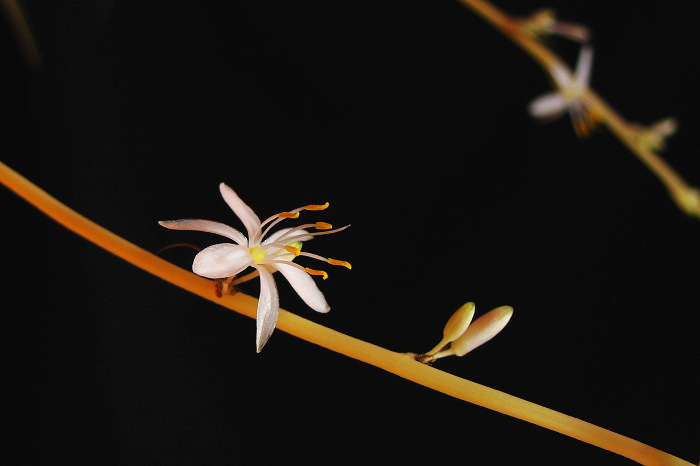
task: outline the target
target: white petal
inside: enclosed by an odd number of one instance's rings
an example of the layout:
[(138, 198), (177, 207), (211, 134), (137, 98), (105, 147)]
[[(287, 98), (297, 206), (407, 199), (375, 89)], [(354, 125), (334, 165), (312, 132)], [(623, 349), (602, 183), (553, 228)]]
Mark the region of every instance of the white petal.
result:
[(279, 302), (278, 293), (272, 273), (263, 266), (256, 267), (259, 273), (261, 290), (257, 309), (256, 330), (256, 344), (257, 352), (261, 351), (263, 347), (270, 337), (275, 327), (279, 311)]
[(528, 110), (531, 116), (539, 118), (547, 118), (560, 116), (567, 107), (567, 102), (561, 94), (557, 93), (548, 93), (537, 98), (530, 103)]
[(565, 66), (556, 62), (550, 69), (550, 72), (557, 86), (561, 89), (568, 87), (571, 83), (573, 79), (570, 70)]
[(545, 28), (551, 32), (569, 38), (569, 39), (583, 43), (588, 41), (590, 37), (590, 32), (586, 26), (565, 22), (557, 22)]
[(225, 201), (242, 222), (247, 230), (248, 236), (250, 238), (256, 230), (260, 227), (261, 223), (258, 217), (248, 205), (244, 203), (230, 187), (223, 183), (220, 183), (220, 191)]
[(575, 81), (578, 86), (585, 89), (588, 85), (592, 69), (593, 55), (593, 50), (591, 46), (583, 46), (581, 49), (578, 60), (575, 73)]
[(330, 309), (322, 293), (317, 286), (313, 278), (308, 273), (293, 266), (279, 263), (268, 264), (280, 271), (307, 305), (316, 311), (324, 313), (329, 311)]
[(180, 219), (182, 220), (166, 221), (159, 222), (160, 225), (173, 230), (189, 230), (207, 232), (224, 236), (234, 241), (241, 246), (245, 246), (248, 244), (247, 240), (243, 234), (237, 230), (227, 225), (217, 222), (199, 219)]
[(461, 337), (452, 342), (450, 349), (458, 356), (462, 356), (490, 340), (502, 330), (509, 321), (513, 313), (513, 308), (509, 306), (501, 306), (485, 314), (474, 321), (470, 325)]
[(250, 256), (248, 248), (228, 243), (221, 243), (206, 248), (197, 254), (194, 260), (192, 268), (194, 273), (211, 279), (226, 278), (237, 274), (252, 264), (253, 260)]
[[(308, 234), (308, 230), (301, 229), (294, 232), (291, 236), (295, 237), (291, 239), (285, 239), (284, 241), (285, 245), (295, 241), (306, 241), (314, 238), (311, 236), (302, 236)], [(286, 228), (275, 232), (268, 236), (268, 238), (261, 244), (264, 246), (268, 244), (273, 243), (279, 238), (293, 228)]]

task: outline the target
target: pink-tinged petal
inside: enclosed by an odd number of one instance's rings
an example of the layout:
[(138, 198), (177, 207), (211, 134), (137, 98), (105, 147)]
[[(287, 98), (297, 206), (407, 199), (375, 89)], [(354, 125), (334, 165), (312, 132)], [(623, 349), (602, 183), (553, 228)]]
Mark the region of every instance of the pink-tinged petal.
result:
[(560, 35), (579, 42), (586, 43), (590, 38), (590, 30), (585, 26), (577, 24), (565, 22), (557, 22), (547, 27), (547, 30), (552, 33)]
[(557, 86), (561, 89), (568, 87), (571, 83), (573, 79), (570, 70), (565, 66), (556, 62), (550, 69), (551, 74)]
[(194, 273), (204, 277), (213, 279), (230, 277), (239, 273), (253, 263), (253, 259), (250, 256), (248, 248), (241, 246), (228, 243), (221, 243), (206, 248), (197, 254), (194, 260), (192, 268)]
[(583, 46), (579, 55), (575, 72), (575, 81), (578, 86), (582, 88), (587, 88), (589, 83), (592, 69), (593, 55), (593, 50), (591, 46)]
[(260, 295), (257, 309), (256, 328), (256, 345), (258, 354), (270, 337), (276, 325), (279, 311), (279, 302), (278, 293), (274, 279), (271, 272), (264, 266), (257, 266), (256, 269), (258, 270), (260, 279)]
[(325, 313), (330, 310), (325, 298), (313, 279), (308, 273), (293, 266), (279, 263), (268, 264), (277, 269), (288, 281), (297, 293), (304, 301), (311, 308), (318, 312)]
[(513, 313), (513, 308), (509, 306), (501, 306), (485, 314), (474, 321), (470, 325), (461, 337), (451, 343), (450, 349), (456, 356), (462, 356), (488, 341), (498, 334), (506, 325), (509, 321)]
[(217, 222), (199, 219), (180, 219), (182, 220), (166, 221), (160, 221), (159, 224), (166, 228), (174, 230), (187, 230), (207, 232), (217, 234), (228, 238), (234, 241), (241, 246), (247, 246), (248, 242), (244, 235), (237, 230), (227, 225)]
[[(307, 230), (301, 229), (294, 232), (290, 237), (292, 239), (285, 239), (283, 244), (288, 244), (295, 241), (306, 241), (314, 238), (311, 236), (302, 236), (309, 233)], [(276, 240), (291, 230), (293, 228), (286, 228), (275, 232), (268, 236), (268, 238), (261, 244), (264, 246), (268, 244), (276, 242)]]
[(567, 107), (567, 102), (561, 94), (557, 93), (549, 93), (537, 98), (530, 103), (528, 110), (531, 116), (539, 118), (552, 118), (562, 115)]
[(251, 238), (256, 231), (260, 227), (261, 223), (259, 218), (248, 205), (244, 203), (236, 193), (230, 187), (223, 183), (220, 183), (220, 191), (225, 201), (233, 211), (239, 218), (244, 225), (248, 234), (248, 238)]

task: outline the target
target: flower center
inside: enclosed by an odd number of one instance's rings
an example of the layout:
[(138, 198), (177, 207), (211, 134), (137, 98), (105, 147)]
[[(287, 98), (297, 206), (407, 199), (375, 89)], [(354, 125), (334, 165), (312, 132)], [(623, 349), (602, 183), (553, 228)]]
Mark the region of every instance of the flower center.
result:
[(582, 97), (586, 89), (587, 88), (576, 83), (571, 83), (562, 89), (561, 93), (563, 97), (567, 100), (571, 101), (573, 100), (577, 100)]
[(262, 261), (265, 257), (265, 250), (260, 247), (256, 246), (250, 250), (250, 255), (253, 259), (253, 260), (257, 262)]

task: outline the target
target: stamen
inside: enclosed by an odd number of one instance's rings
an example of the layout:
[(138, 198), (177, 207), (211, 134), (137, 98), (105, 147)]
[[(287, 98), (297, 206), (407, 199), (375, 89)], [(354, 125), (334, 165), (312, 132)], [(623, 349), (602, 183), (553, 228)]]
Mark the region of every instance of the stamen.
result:
[(309, 268), (305, 268), (306, 272), (312, 275), (318, 275), (322, 276), (324, 280), (328, 278), (328, 274), (324, 271), (311, 269)]
[(265, 265), (270, 264), (282, 264), (296, 268), (303, 271), (307, 271), (305, 270), (307, 269), (301, 266), (300, 265), (288, 260), (277, 259), (273, 259), (271, 260), (267, 260), (259, 262), (259, 264)]
[[(263, 239), (273, 227), (286, 218), (298, 218), (300, 209), (289, 212), (285, 212), (278, 214), (272, 216), (264, 221), (256, 232), (248, 243), (253, 244), (258, 241), (262, 241), (262, 237)], [(262, 227), (272, 220), (274, 220), (263, 232)]]
[(584, 139), (592, 134), (601, 118), (596, 112), (589, 110), (584, 104), (575, 104), (570, 109), (571, 117), (575, 132), (580, 139)]
[(303, 207), (302, 209), (305, 210), (310, 210), (314, 211), (323, 210), (327, 209), (329, 207), (329, 203), (327, 201), (325, 204), (321, 205), (308, 205)]
[(295, 255), (295, 256), (299, 256), (301, 253), (300, 249), (289, 245), (284, 246), (284, 248), (289, 252)]
[(313, 258), (327, 263), (328, 259), (322, 256), (311, 253), (305, 252), (301, 252), (300, 255), (304, 255), (302, 256)]
[(299, 238), (310, 236), (315, 236), (329, 234), (339, 232), (349, 227), (350, 225), (345, 226), (340, 228), (327, 231), (311, 233), (305, 233), (296, 235), (292, 235), (299, 229), (304, 228), (311, 226), (315, 226), (312, 224), (310, 225), (301, 225), (292, 229), (277, 239), (277, 242), (286, 241), (293, 241)]
[(317, 222), (315, 226), (315, 228), (321, 230), (325, 230), (332, 229), (332, 225), (328, 223), (324, 222)]
[(333, 265), (343, 266), (349, 269), (351, 269), (351, 265), (349, 262), (345, 261), (337, 260), (329, 258), (327, 261), (329, 263)]
[(301, 238), (306, 237), (314, 233), (307, 233), (295, 234), (300, 230), (306, 228), (315, 227), (315, 224), (304, 224), (292, 228), (277, 239), (276, 243), (282, 242), (283, 243), (288, 243), (292, 242), (296, 240), (296, 238)]

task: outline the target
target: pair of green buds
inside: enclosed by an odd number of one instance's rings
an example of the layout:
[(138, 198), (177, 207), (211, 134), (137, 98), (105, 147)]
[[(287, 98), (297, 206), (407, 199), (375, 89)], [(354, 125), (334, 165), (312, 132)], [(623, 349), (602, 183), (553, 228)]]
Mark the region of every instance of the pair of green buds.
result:
[(468, 302), (457, 310), (448, 321), (444, 329), (442, 340), (430, 351), (424, 354), (416, 356), (416, 360), (426, 363), (430, 363), (438, 359), (451, 355), (462, 356), (495, 337), (508, 323), (513, 313), (513, 308), (509, 306), (501, 306), (490, 311), (477, 319), (472, 323), (475, 311), (475, 306), (474, 302)]

